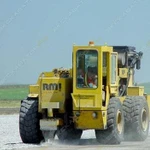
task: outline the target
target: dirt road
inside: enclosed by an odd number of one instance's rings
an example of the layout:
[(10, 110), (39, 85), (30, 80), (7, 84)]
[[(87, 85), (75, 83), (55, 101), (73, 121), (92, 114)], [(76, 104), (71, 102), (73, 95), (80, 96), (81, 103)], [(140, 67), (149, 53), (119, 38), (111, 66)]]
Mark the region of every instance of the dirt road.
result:
[(119, 145), (111, 145), (107, 146), (98, 144), (95, 138), (94, 130), (84, 131), (81, 139), (79, 143), (63, 144), (59, 143), (57, 136), (53, 142), (49, 142), (38, 144), (40, 145), (26, 144), (22, 143), (21, 138), (20, 140), (18, 121), (19, 115), (17, 114), (14, 115), (0, 115), (0, 150), (13, 150), (25, 149), (32, 150), (130, 150), (149, 150), (150, 148), (150, 134), (146, 141), (142, 142), (123, 142)]

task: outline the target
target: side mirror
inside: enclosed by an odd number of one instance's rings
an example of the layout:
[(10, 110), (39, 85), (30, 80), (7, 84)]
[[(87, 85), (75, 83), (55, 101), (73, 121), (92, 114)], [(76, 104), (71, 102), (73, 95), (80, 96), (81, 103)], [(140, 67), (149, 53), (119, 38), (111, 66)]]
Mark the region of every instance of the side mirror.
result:
[(140, 51), (138, 54), (138, 58), (136, 64), (136, 68), (138, 71), (141, 67), (141, 59), (143, 55), (143, 52)]
[(136, 63), (136, 68), (138, 71), (141, 67), (141, 60), (139, 58)]

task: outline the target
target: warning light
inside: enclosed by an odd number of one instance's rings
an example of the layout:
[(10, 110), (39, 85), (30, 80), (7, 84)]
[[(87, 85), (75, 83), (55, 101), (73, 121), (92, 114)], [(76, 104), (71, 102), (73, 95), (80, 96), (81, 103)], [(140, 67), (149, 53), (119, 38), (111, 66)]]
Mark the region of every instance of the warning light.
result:
[(93, 41), (89, 41), (89, 46), (94, 46), (94, 42)]

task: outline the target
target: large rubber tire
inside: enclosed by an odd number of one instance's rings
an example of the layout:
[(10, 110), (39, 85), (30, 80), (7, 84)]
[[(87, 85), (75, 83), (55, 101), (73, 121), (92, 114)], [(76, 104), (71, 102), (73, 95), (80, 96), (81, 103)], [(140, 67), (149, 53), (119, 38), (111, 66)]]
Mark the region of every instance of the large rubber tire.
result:
[(69, 142), (75, 140), (79, 140), (80, 139), (82, 134), (82, 130), (78, 129), (75, 129), (71, 126), (63, 126), (65, 127), (58, 128), (57, 133), (58, 139), (62, 142), (67, 142), (65, 141)]
[(123, 139), (124, 129), (124, 119), (122, 106), (120, 100), (118, 98), (112, 97), (110, 100), (107, 111), (107, 129), (105, 130), (95, 130), (96, 137), (98, 142), (102, 144), (120, 144)]
[(21, 104), (20, 112), (19, 117), (19, 126), (20, 134), (21, 138), (24, 143), (40, 143), (43, 138), (42, 133), (40, 130), (39, 120), (38, 109), (38, 101), (36, 100), (23, 100)]
[(125, 120), (125, 130), (124, 139), (126, 140), (139, 141), (143, 141), (147, 138), (149, 129), (149, 111), (147, 102), (144, 96), (133, 96), (131, 97), (127, 97), (123, 103), (124, 116)]

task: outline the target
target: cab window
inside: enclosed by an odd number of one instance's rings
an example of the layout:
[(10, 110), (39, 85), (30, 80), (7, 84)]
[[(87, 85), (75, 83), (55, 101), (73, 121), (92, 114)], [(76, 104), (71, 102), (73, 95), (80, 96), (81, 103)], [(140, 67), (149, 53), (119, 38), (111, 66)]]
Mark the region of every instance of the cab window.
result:
[(77, 57), (75, 58), (77, 58), (76, 62), (77, 60), (76, 71), (76, 80), (77, 88), (97, 88), (98, 76), (98, 52), (95, 50), (78, 50), (77, 53)]
[(117, 80), (116, 71), (117, 66), (116, 62), (117, 56), (116, 58), (116, 54), (112, 54), (111, 57), (111, 84), (115, 84)]

